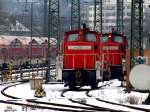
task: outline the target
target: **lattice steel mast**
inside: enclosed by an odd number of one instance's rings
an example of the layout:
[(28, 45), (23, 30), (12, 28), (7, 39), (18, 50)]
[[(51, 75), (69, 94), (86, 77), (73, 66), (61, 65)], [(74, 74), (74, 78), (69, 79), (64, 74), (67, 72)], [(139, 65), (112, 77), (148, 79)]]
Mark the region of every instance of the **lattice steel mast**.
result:
[(48, 26), (45, 24), (49, 23), (47, 22), (48, 18), (48, 13), (46, 12), (48, 12), (47, 8), (48, 10), (47, 6), (48, 8), (47, 3), (48, 0), (44, 0), (44, 16), (43, 20), (44, 18), (43, 25), (43, 32), (44, 36), (46, 36), (48, 32), (47, 33), (48, 29), (47, 31)]
[(143, 0), (132, 0), (131, 3), (132, 3), (131, 16), (131, 31), (130, 46), (130, 67), (133, 67), (134, 63), (133, 64), (134, 58), (134, 50), (136, 47), (139, 51), (139, 55), (142, 56), (143, 54)]
[(80, 0), (71, 0), (71, 30), (74, 29), (79, 29), (80, 27)]
[(118, 33), (123, 34), (124, 32), (123, 18), (123, 0), (117, 0), (117, 19), (116, 17), (117, 31)]
[[(50, 65), (51, 65), (53, 60), (55, 60), (59, 50), (60, 36), (60, 14), (59, 9), (60, 11), (59, 6), (59, 0), (49, 0), (48, 13), (48, 68), (47, 72), (46, 81), (47, 82), (51, 79), (50, 76)], [(56, 55), (51, 55), (54, 54), (55, 51), (53, 51), (52, 46), (52, 45), (56, 45), (57, 47), (56, 51)]]
[(103, 31), (102, 32), (103, 28), (102, 30), (103, 25), (103, 23), (102, 25), (103, 21), (102, 14), (103, 13), (102, 9), (103, 11), (102, 4), (103, 3), (102, 0), (95, 0), (94, 3), (94, 30), (96, 30), (100, 32), (102, 35)]

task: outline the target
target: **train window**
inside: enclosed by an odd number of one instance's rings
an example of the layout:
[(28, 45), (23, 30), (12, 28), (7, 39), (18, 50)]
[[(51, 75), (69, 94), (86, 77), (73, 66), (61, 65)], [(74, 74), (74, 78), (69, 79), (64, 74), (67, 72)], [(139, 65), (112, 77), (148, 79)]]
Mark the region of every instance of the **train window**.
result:
[(101, 42), (104, 43), (102, 42), (107, 42), (108, 40), (108, 36), (102, 36), (100, 39)]
[(122, 37), (118, 36), (114, 36), (113, 39), (114, 43), (115, 42), (121, 43), (122, 41)]
[(78, 41), (78, 34), (71, 34), (69, 35), (68, 36), (68, 41)]
[(85, 40), (91, 42), (96, 42), (96, 35), (94, 34), (87, 34), (86, 33)]

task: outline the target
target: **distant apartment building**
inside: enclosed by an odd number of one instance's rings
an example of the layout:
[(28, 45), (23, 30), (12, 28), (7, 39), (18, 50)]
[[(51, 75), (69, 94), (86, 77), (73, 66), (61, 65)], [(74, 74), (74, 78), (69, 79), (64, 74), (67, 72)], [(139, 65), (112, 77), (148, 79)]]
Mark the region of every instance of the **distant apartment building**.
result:
[[(102, 28), (103, 33), (111, 32), (112, 28), (116, 29), (116, 23), (117, 13), (117, 9), (116, 0), (102, 0), (103, 2), (102, 7), (103, 5), (103, 17), (102, 15), (103, 21), (103, 30)], [(87, 23), (87, 24), (90, 29), (94, 29), (94, 2), (84, 2), (81, 8), (81, 22)], [(130, 37), (131, 17), (131, 0), (124, 0), (123, 12), (124, 18), (123, 16), (124, 22), (124, 33), (128, 38)], [(149, 4), (150, 6), (150, 0), (142, 0), (144, 1), (143, 6), (143, 18), (144, 32), (148, 30), (149, 30), (150, 26), (149, 24), (145, 24), (150, 22), (150, 9)], [(150, 48), (150, 39), (146, 38), (147, 41), (144, 40), (144, 47), (149, 46)], [(150, 31), (149, 32), (150, 34)]]
[[(107, 32), (111, 31), (112, 28), (116, 28), (116, 21), (117, 11), (116, 0), (103, 0), (103, 32)], [(82, 7), (81, 14), (81, 20), (82, 22), (86, 22), (91, 29), (95, 28), (94, 27), (94, 5), (92, 1), (92, 3), (90, 2), (86, 2), (82, 5), (81, 9)], [(124, 19), (125, 33), (129, 33), (128, 32), (125, 27), (130, 25), (131, 11), (131, 0), (124, 0)], [(148, 10), (149, 10), (150, 0), (144, 0), (144, 6), (143, 4), (144, 10), (144, 15), (143, 20), (144, 18), (144, 23), (145, 25), (146, 19), (149, 19), (148, 16), (150, 13)]]

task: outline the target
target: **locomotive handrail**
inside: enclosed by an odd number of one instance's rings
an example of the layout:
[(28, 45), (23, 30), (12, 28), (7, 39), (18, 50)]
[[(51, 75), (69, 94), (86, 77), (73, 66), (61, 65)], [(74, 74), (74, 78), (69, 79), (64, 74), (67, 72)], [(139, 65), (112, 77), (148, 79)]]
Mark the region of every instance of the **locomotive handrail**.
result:
[[(86, 64), (85, 59), (86, 61), (86, 56), (89, 55), (94, 55), (94, 59), (95, 59), (94, 61), (96, 62), (96, 58), (98, 58), (99, 61), (97, 61), (99, 64), (99, 65), (103, 65), (108, 63), (108, 61), (111, 61), (107, 59), (106, 61), (104, 58), (104, 56), (110, 54), (114, 54), (112, 58), (113, 58), (113, 63), (109, 63), (112, 65), (116, 63), (114, 62), (115, 58), (115, 55), (120, 54), (120, 60), (122, 57), (123, 53), (112, 53), (108, 52), (110, 53), (103, 53), (99, 56), (98, 54), (62, 54), (58, 57), (62, 56), (62, 60), (60, 61), (64, 62), (63, 61), (64, 56), (68, 55), (69, 57), (69, 55), (72, 56), (73, 56), (73, 62), (74, 60), (74, 56), (81, 55), (85, 56), (84, 57), (84, 69), (86, 69), (86, 65), (85, 67)], [(62, 69), (63, 67), (63, 63), (62, 64)], [(71, 68), (74, 69), (74, 68), (75, 67)], [(74, 61), (73, 64), (74, 66)]]
[[(120, 54), (120, 61), (122, 59), (123, 55), (123, 53), (112, 53), (108, 52), (110, 53), (102, 53), (101, 57), (102, 55), (103, 58), (102, 59), (104, 63), (108, 63), (109, 61), (109, 64), (114, 65), (115, 65), (115, 60), (114, 62), (115, 58), (115, 54), (116, 55)], [(111, 58), (113, 59), (111, 64), (110, 61), (110, 56), (111, 54), (113, 56)], [(106, 54), (107, 56), (107, 60), (105, 59), (103, 59)], [(105, 60), (105, 61), (104, 62), (104, 60)], [(110, 54), (110, 55), (109, 55), (109, 54)]]

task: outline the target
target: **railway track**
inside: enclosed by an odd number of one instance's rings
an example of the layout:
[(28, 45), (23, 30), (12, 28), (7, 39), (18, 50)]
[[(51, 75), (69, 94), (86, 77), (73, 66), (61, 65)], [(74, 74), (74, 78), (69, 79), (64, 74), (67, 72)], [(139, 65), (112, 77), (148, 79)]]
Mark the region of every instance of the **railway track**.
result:
[[(114, 109), (110, 109), (108, 106), (107, 108), (102, 106), (97, 106), (89, 104), (86, 103), (86, 99), (90, 99), (92, 97), (90, 97), (86, 94), (86, 95), (90, 98), (82, 98), (84, 99), (80, 98), (79, 97), (79, 102), (77, 97), (77, 100), (76, 98), (72, 99), (74, 98), (68, 98), (68, 100), (74, 103), (75, 103), (86, 106), (94, 108), (98, 110), (98, 111), (102, 111), (115, 112), (126, 112), (126, 111)], [(62, 97), (66, 97), (65, 94), (70, 91), (68, 90), (63, 90), (61, 94)], [(110, 83), (99, 86), (98, 89), (99, 89), (106, 86), (110, 85), (112, 82), (110, 82)], [(88, 93), (86, 92), (90, 91), (90, 89), (86, 89), (81, 91), (85, 91), (85, 93)]]
[(29, 80), (25, 79), (21, 80), (13, 81), (9, 81), (0, 83), (0, 85), (8, 85), (12, 84), (21, 83), (29, 82)]
[[(101, 111), (105, 110), (101, 108), (102, 109), (98, 108), (95, 108), (94, 106), (94, 108), (90, 106), (85, 105), (87, 106), (76, 106), (72, 105), (60, 104), (52, 103), (48, 102), (44, 102), (33, 100), (28, 100), (28, 102), (34, 103), (38, 103), (43, 104), (56, 106), (67, 107), (68, 108), (79, 109), (83, 111), (92, 111), (90, 112), (95, 111)], [(70, 99), (70, 101), (71, 101), (71, 100)]]
[[(72, 98), (68, 99), (74, 103), (76, 103), (92, 107), (97, 108), (103, 108), (104, 110), (111, 111), (116, 111), (120, 112), (121, 111), (125, 111), (123, 110), (119, 110), (115, 109), (105, 108), (102, 106), (103, 107), (93, 105), (92, 103), (92, 105), (87, 103), (86, 104), (86, 100), (92, 98), (100, 102), (101, 102), (109, 104), (116, 106), (117, 106), (130, 109), (136, 111), (136, 110), (139, 111), (150, 112), (150, 109), (143, 108), (141, 107), (137, 107), (129, 105), (122, 104), (116, 103), (109, 101), (103, 100), (99, 98), (96, 98), (88, 93), (92, 92), (90, 91), (94, 91), (90, 89), (86, 89), (88, 90), (85, 90), (85, 94), (88, 95), (86, 96), (90, 98), (79, 99), (81, 100), (79, 101), (77, 100)], [(110, 85), (114, 82), (110, 82), (110, 83), (105, 84), (98, 87), (98, 89), (100, 89), (106, 86), (112, 86)], [(61, 95), (63, 97), (65, 97), (65, 94), (70, 91), (68, 90), (64, 90)]]
[(26, 82), (21, 82), (23, 83), (20, 83), (8, 86), (1, 91), (2, 94), (7, 97), (12, 99), (13, 100), (3, 101), (5, 100), (0, 100), (1, 103), (11, 104), (14, 105), (23, 106), (36, 108), (43, 109), (47, 109), (61, 111), (78, 111), (76, 112), (80, 111), (79, 112), (83, 111), (90, 112), (97, 111), (101, 111), (105, 109), (99, 109), (91, 107), (88, 106), (88, 107), (68, 105), (64, 104), (53, 103), (40, 101), (33, 99), (26, 99), (26, 103), (18, 102), (16, 101), (20, 101), (24, 100), (22, 99), (21, 98), (6, 94), (5, 91), (7, 89), (13, 86), (14, 86), (25, 83)]
[[(101, 102), (108, 103), (114, 105), (116, 105), (129, 108), (132, 109), (140, 111), (149, 112), (150, 112), (150, 109), (140, 108), (142, 107), (137, 107), (129, 105), (122, 104), (109, 101), (98, 98), (96, 98), (96, 100)], [(92, 90), (90, 90), (86, 92), (87, 96), (90, 97), (95, 97), (89, 94)]]
[[(105, 111), (112, 112), (110, 111), (117, 112), (125, 112), (124, 110), (112, 109), (108, 107), (107, 108), (102, 106), (98, 106), (91, 104), (86, 103), (85, 101), (87, 100), (94, 99), (100, 102), (106, 103), (109, 104), (116, 106), (126, 107), (127, 108), (140, 111), (150, 111), (149, 109), (142, 108), (138, 107), (130, 106), (131, 105), (120, 104), (108, 101), (103, 100), (98, 98), (93, 98), (95, 97), (90, 94), (89, 93), (94, 90), (87, 89), (83, 90), (80, 91), (84, 91), (87, 97), (80, 100), (78, 100), (75, 98), (67, 98), (66, 95), (65, 94), (70, 91), (67, 89), (62, 91), (60, 95), (62, 98), (66, 98), (73, 104), (77, 104), (80, 106), (69, 105), (57, 103), (53, 103), (48, 101), (49, 102), (42, 101), (35, 99), (26, 99), (25, 102), (20, 102), (25, 99), (17, 97), (6, 94), (5, 91), (6, 90), (11, 87), (14, 86), (25, 83), (26, 82), (21, 82), (17, 84), (15, 84), (8, 86), (1, 91), (2, 94), (7, 97), (12, 99), (13, 100), (3, 101), (5, 100), (0, 100), (1, 103), (3, 103), (15, 105), (30, 107), (32, 107), (40, 109), (47, 109), (61, 111), (90, 111), (88, 112), (95, 111)], [(107, 86), (111, 86), (112, 82), (105, 84), (98, 87), (98, 89), (102, 89), (100, 88)], [(52, 84), (54, 83), (49, 83)]]
[[(26, 99), (26, 103), (17, 102), (17, 101), (21, 101), (22, 99), (18, 97), (12, 96), (5, 93), (5, 90), (13, 86), (14, 86), (25, 83), (26, 82), (23, 82), (21, 83), (8, 86), (1, 91), (2, 94), (7, 97), (12, 99), (13, 100), (3, 101), (5, 100), (0, 100), (1, 103), (11, 104), (15, 105), (24, 106), (37, 108), (42, 109), (48, 109), (62, 111), (84, 111), (88, 112), (99, 111), (104, 111), (104, 108), (99, 108), (91, 107), (87, 105), (88, 106), (83, 105), (86, 107), (81, 106), (77, 106), (62, 104), (53, 103), (40, 101), (32, 99)], [(108, 109), (107, 110), (108, 112)]]
[(73, 112), (71, 111), (79, 112), (84, 111), (89, 112), (93, 112), (93, 110), (89, 110), (85, 108), (86, 109), (82, 109), (78, 107), (79, 108), (74, 109), (73, 107), (68, 107), (64, 106), (60, 105), (62, 106), (56, 104), (55, 106), (51, 105), (52, 104), (47, 104), (47, 106), (42, 104), (39, 105), (39, 103), (42, 103), (37, 101), (35, 104), (35, 102), (33, 103), (32, 104), (30, 100), (30, 104), (28, 103), (20, 103), (16, 102), (12, 101), (14, 102), (1, 100), (0, 101), (2, 103), (15, 105), (22, 106), (30, 107), (38, 109), (46, 109), (51, 110), (64, 111), (68, 111)]
[[(5, 93), (5, 90), (13, 86), (14, 86), (25, 83), (25, 82), (21, 83), (8, 86), (1, 91), (2, 94), (7, 97), (13, 99), (8, 101), (0, 100), (1, 103), (6, 103), (16, 105), (31, 107), (43, 109), (49, 109), (53, 110), (66, 111), (85, 111), (89, 112), (92, 111), (90, 112), (97, 111), (113, 111), (115, 112), (116, 110), (109, 109), (107, 108), (99, 107), (91, 105), (85, 104), (80, 102), (76, 102), (71, 99), (67, 99), (69, 100), (73, 103), (77, 103), (83, 106), (76, 106), (63, 104), (53, 103), (40, 101), (32, 99), (26, 99), (26, 103), (16, 102), (22, 100), (21, 98), (9, 95)], [(63, 96), (64, 93), (68, 91), (69, 90), (63, 90), (61, 96), (64, 97), (66, 96)], [(57, 108), (57, 109), (55, 108), (56, 106)]]

